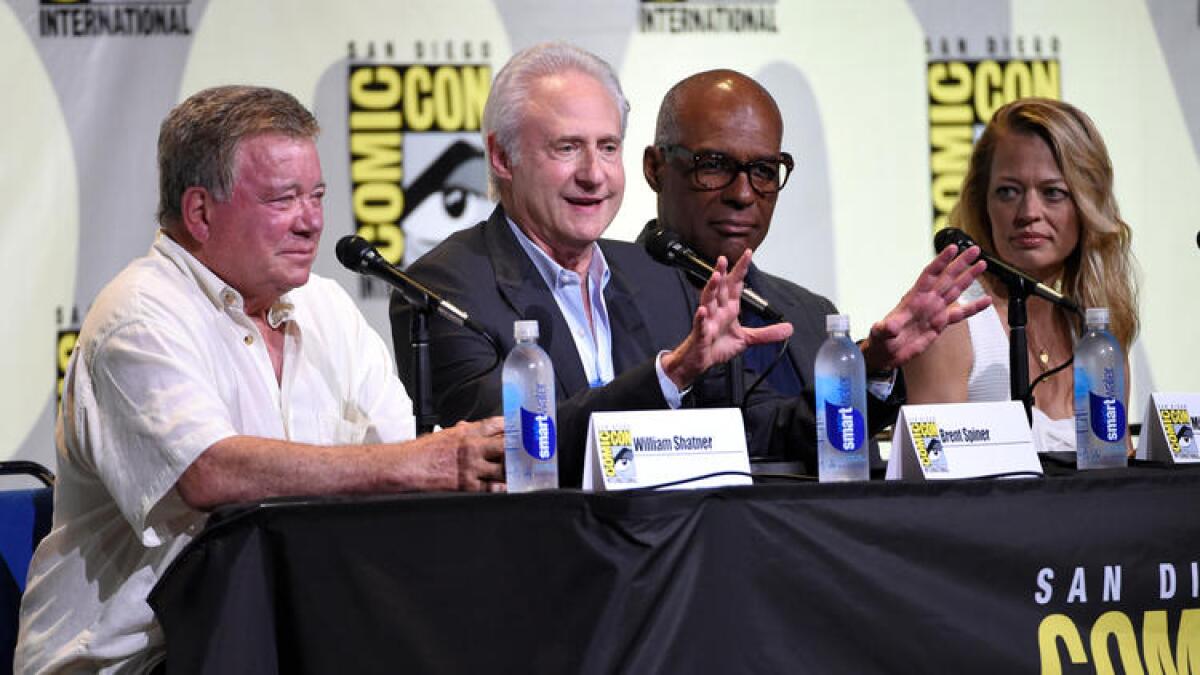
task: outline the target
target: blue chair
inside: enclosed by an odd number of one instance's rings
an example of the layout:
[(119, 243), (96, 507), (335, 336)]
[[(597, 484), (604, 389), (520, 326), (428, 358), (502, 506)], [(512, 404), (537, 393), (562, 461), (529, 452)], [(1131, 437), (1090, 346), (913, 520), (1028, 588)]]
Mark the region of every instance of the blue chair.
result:
[(0, 476), (11, 475), (32, 476), (43, 483), (44, 487), (20, 489), (0, 490), (0, 674), (11, 673), (13, 654), (17, 637), (20, 599), (24, 590), (29, 563), (37, 545), (50, 529), (52, 515), (54, 474), (36, 462), (20, 461), (2, 461), (0, 465)]

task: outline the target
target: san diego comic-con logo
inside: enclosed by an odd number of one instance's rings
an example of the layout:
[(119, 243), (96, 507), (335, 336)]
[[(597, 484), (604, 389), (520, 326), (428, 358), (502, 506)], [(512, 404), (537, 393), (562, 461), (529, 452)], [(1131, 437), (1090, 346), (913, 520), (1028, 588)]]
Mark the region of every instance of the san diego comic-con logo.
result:
[(641, 33), (778, 33), (775, 11), (777, 0), (640, 0), (638, 23)]
[(637, 482), (637, 475), (635, 463), (634, 442), (630, 428), (626, 424), (621, 426), (607, 427), (600, 429), (598, 435), (599, 445), (598, 449), (602, 471), (607, 480), (612, 483), (631, 484)]
[[(1061, 98), (1059, 43), (1056, 37), (1003, 36), (987, 38), (982, 45), (973, 45), (965, 38), (927, 38), (926, 46), (929, 57), (927, 68), (927, 85), (930, 137), (931, 199), (934, 232), (945, 226), (949, 213), (958, 200), (974, 142), (998, 108), (1014, 100), (1027, 97)], [(978, 52), (971, 52), (975, 46), (981, 47)]]
[[(355, 233), (372, 243), (389, 262), (405, 267), (452, 233), (487, 218), (493, 205), (488, 201), (486, 161), (479, 133), (483, 108), (490, 89), (493, 68), (488, 62), (490, 47), (487, 43), (456, 46), (438, 42), (436, 50), (422, 45), (415, 51), (437, 58), (428, 62), (388, 63), (370, 60), (375, 50), (371, 48), (363, 60), (352, 53), (347, 82), (349, 108), (348, 138)], [(359, 278), (360, 292), (363, 298), (387, 293), (381, 285), (364, 276)]]
[(926, 472), (933, 472), (944, 473), (948, 471), (948, 464), (945, 455), (940, 431), (935, 420), (917, 420), (909, 422), (909, 432), (920, 464)]
[(192, 33), (188, 11), (191, 0), (162, 0), (146, 2), (132, 2), (125, 0), (40, 0), (39, 15), (39, 33), (41, 37), (57, 37), (74, 38), (108, 36), (128, 36), (135, 37), (172, 35), (187, 36)]
[(1186, 406), (1164, 406), (1158, 411), (1168, 445), (1173, 457), (1194, 459), (1200, 456), (1200, 450), (1194, 437), (1195, 430), (1200, 419), (1191, 417)]

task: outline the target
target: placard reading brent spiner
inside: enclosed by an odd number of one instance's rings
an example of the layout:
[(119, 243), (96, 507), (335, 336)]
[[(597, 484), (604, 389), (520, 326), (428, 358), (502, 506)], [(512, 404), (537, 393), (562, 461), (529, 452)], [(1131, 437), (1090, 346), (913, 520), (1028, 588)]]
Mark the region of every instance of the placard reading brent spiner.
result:
[(903, 406), (894, 428), (891, 453), (886, 475), (887, 479), (950, 479), (1031, 473), (1040, 475), (1042, 470), (1022, 404), (1014, 401), (998, 402)]

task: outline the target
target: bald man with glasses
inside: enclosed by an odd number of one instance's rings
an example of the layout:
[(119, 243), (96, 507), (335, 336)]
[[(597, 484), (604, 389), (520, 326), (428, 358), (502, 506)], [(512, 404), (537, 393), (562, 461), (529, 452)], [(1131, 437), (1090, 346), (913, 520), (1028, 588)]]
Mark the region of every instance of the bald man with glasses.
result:
[[(753, 79), (732, 70), (713, 70), (693, 75), (676, 84), (666, 95), (659, 111), (654, 144), (644, 150), (643, 168), (646, 181), (657, 194), (657, 219), (649, 222), (642, 234), (643, 240), (660, 227), (669, 231), (709, 260), (738, 260), (746, 250), (756, 251), (767, 235), (779, 191), (784, 188), (795, 164), (790, 154), (781, 151), (783, 120), (773, 97)], [(694, 387), (693, 395), (700, 406), (744, 405), (748, 444), (755, 458), (798, 462), (815, 474), (816, 428), (814, 410), (813, 373), (816, 354), (826, 335), (824, 317), (838, 312), (830, 300), (752, 265), (745, 278), (745, 285), (759, 294), (793, 326), (793, 334), (783, 353), (778, 345), (758, 345), (748, 348), (739, 359), (718, 367)], [(984, 270), (975, 249), (956, 259), (949, 249), (933, 260), (892, 311), (872, 326), (868, 337), (860, 343), (869, 376), (869, 425), (872, 433), (892, 423), (902, 398), (903, 384), (897, 381), (897, 368), (922, 351), (945, 327), (982, 309), (987, 304), (957, 305), (957, 294)], [(693, 307), (697, 298), (694, 280), (681, 273), (677, 277)], [(747, 327), (768, 323), (754, 311), (743, 311), (739, 322)], [(762, 377), (762, 383), (747, 394), (746, 387)]]

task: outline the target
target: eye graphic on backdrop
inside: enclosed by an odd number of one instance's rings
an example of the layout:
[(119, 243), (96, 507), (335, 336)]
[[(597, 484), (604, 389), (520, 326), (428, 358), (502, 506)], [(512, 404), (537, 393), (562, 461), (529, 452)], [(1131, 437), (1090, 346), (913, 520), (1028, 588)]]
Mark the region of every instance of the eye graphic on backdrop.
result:
[(483, 151), (471, 143), (459, 140), (449, 146), (410, 185), (406, 194), (411, 208), (402, 223), (406, 242), (403, 265), (410, 264), (450, 234), (487, 218), (493, 204), (487, 199), (486, 170)]

